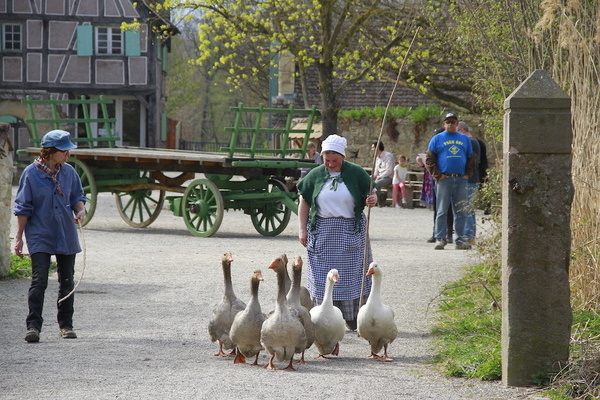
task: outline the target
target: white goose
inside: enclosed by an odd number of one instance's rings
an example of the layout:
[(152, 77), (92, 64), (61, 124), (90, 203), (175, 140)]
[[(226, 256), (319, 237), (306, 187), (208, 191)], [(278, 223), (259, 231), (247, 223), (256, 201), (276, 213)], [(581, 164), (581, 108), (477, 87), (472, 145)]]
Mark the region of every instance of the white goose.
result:
[(219, 352), (214, 356), (233, 356), (235, 352), (228, 354), (222, 351), (224, 349), (231, 350), (235, 350), (235, 345), (231, 340), (229, 336), (230, 329), (235, 316), (238, 312), (243, 311), (246, 307), (245, 303), (238, 299), (234, 292), (231, 279), (231, 263), (233, 260), (231, 253), (225, 253), (222, 258), (222, 267), (224, 279), (224, 294), (221, 302), (216, 305), (213, 310), (213, 315), (208, 325), (208, 330), (212, 341), (219, 341)]
[(262, 325), (266, 317), (262, 312), (258, 296), (259, 283), (264, 280), (260, 270), (254, 270), (251, 276), (250, 282), (251, 290), (251, 298), (244, 311), (238, 313), (234, 318), (229, 335), (232, 341), (236, 344), (237, 353), (233, 363), (246, 363), (246, 357), (251, 357), (256, 356), (253, 365), (258, 365), (258, 357), (260, 352), (263, 348), (260, 342), (260, 336)]
[[(292, 283), (291, 288), (287, 295), (287, 301), (291, 312), (297, 314), (299, 316), (305, 331), (307, 341), (306, 344), (306, 349), (310, 348), (314, 342), (315, 334), (315, 328), (308, 310), (301, 304), (300, 297), (301, 293), (300, 290), (301, 288), (300, 283), (301, 279), (303, 262), (300, 256), (296, 256), (292, 264)], [(303, 351), (300, 359), (297, 363), (302, 364), (306, 364), (304, 357), (305, 349)]]
[(312, 308), (310, 311), (311, 318), (315, 326), (315, 345), (320, 353), (319, 357), (326, 358), (325, 355), (330, 354), (335, 355), (339, 355), (339, 345), (345, 334), (345, 322), (341, 310), (333, 305), (333, 289), (334, 285), (339, 279), (339, 275), (337, 269), (331, 269), (327, 275), (326, 286), (323, 300), (321, 304)]
[(267, 317), (261, 329), (261, 343), (265, 349), (271, 356), (265, 368), (274, 370), (277, 369), (273, 362), (276, 356), (278, 361), (290, 360), (288, 366), (283, 369), (292, 370), (296, 369), (292, 366), (294, 354), (303, 352), (306, 347), (306, 337), (305, 330), (298, 317), (291, 314), (287, 304), (285, 288), (285, 265), (281, 257), (277, 257), (268, 268), (275, 270), (277, 274), (277, 281), (278, 285), (277, 300), (275, 311)]
[[(383, 273), (381, 267), (376, 263), (372, 261), (366, 275), (372, 275), (372, 288), (367, 301), (365, 305), (360, 308), (357, 316), (358, 334), (369, 342), (371, 346), (371, 354), (368, 358), (376, 358), (381, 361), (392, 361), (387, 354), (387, 346), (394, 341), (397, 336), (398, 331), (394, 319), (394, 311), (387, 305), (382, 303), (381, 298), (381, 284)], [(384, 355), (379, 357), (378, 353), (384, 348)]]

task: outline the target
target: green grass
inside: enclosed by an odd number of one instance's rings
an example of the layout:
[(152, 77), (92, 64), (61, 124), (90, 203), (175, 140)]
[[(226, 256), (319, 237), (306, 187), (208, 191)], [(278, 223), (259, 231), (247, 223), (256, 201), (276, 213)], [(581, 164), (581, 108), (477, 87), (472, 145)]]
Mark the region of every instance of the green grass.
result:
[[(9, 271), (6, 276), (0, 278), (5, 280), (7, 279), (26, 278), (31, 276), (31, 261), (30, 257), (25, 256), (21, 258), (13, 254), (11, 256), (11, 266)], [(53, 260), (50, 265), (50, 272), (56, 271), (57, 267), (56, 263)]]
[(484, 380), (497, 380), (501, 378), (501, 349), (500, 345), (501, 333), (501, 311), (496, 305), (501, 296), (500, 279), (500, 273), (483, 266), (477, 266), (466, 269), (466, 275), (461, 279), (444, 287), (439, 307), (439, 315), (432, 330), (435, 337), (435, 343), (437, 354), (434, 361), (442, 367), (446, 376), (476, 378)]
[[(481, 265), (466, 268), (464, 278), (445, 286), (441, 294), (438, 315), (432, 329), (436, 354), (434, 361), (442, 370), (445, 375), (451, 377), (477, 378), (483, 380), (501, 380), (501, 310), (498, 306), (501, 299), (501, 271), (499, 265), (488, 266)], [(600, 399), (600, 313), (592, 311), (577, 310), (573, 311), (573, 323), (569, 365), (558, 375), (539, 379), (549, 386), (542, 393), (552, 400), (583, 399), (587, 400)]]
[(15, 255), (11, 255), (11, 266), (7, 276), (4, 277), (4, 279), (22, 278), (31, 276), (31, 258), (24, 256), (26, 257), (21, 258)]

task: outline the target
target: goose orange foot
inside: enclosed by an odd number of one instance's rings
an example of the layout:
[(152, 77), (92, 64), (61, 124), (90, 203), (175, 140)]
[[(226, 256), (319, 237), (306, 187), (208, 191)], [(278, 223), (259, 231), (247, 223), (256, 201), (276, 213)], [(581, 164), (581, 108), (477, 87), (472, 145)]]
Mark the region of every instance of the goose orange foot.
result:
[(277, 368), (274, 364), (273, 362), (275, 355), (274, 355), (269, 359), (268, 363), (264, 366), (265, 369), (276, 370), (277, 370)]
[(238, 351), (237, 354), (236, 354), (233, 362), (235, 363), (233, 364), (242, 363), (246, 363), (246, 358), (242, 353)]
[(221, 356), (225, 357), (230, 356), (236, 356), (237, 352), (235, 347), (230, 353), (225, 353), (223, 350), (223, 342), (219, 340), (219, 352), (213, 355), (216, 356)]

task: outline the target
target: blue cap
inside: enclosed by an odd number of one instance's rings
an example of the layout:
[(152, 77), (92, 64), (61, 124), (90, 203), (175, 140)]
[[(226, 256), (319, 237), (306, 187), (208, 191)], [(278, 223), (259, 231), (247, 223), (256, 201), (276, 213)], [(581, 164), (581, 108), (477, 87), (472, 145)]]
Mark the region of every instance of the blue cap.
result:
[(45, 148), (54, 147), (60, 150), (66, 151), (72, 149), (77, 148), (77, 146), (73, 143), (71, 141), (69, 132), (62, 130), (53, 130), (44, 135), (41, 141), (41, 145)]

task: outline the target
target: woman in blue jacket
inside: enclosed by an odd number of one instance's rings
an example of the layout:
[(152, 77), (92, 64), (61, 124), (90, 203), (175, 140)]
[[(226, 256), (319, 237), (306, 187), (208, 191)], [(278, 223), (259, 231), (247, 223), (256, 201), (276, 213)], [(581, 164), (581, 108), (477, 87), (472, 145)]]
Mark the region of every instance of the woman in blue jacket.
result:
[[(85, 216), (85, 197), (80, 178), (72, 166), (66, 163), (70, 150), (77, 147), (71, 142), (69, 133), (62, 130), (54, 130), (49, 132), (42, 138), (40, 155), (33, 163), (26, 167), (20, 179), (13, 212), (17, 217), (17, 231), (15, 239), (15, 252), (19, 257), (23, 257), (23, 233), (25, 236), (32, 264), (32, 278), (28, 296), (29, 312), (26, 319), (27, 332), (25, 338), (26, 342), (38, 342), (43, 323), (42, 313), (45, 291), (47, 287), (51, 256), (55, 255), (58, 271), (59, 292), (57, 298), (62, 299), (74, 289), (74, 269), (76, 253), (81, 252), (75, 223), (81, 223)], [(72, 324), (74, 297), (70, 296), (58, 304), (57, 320), (62, 338), (77, 338)]]

